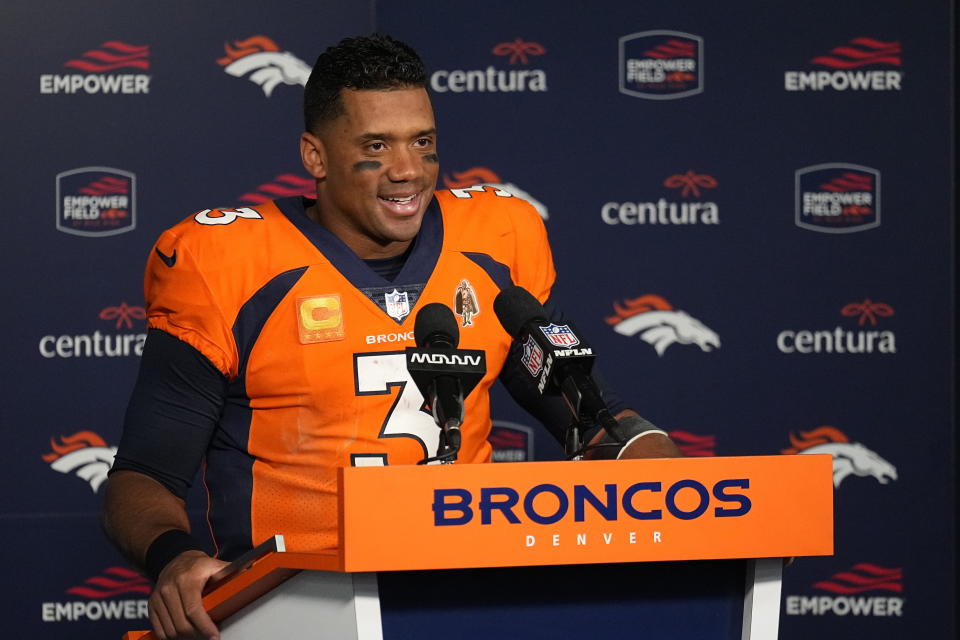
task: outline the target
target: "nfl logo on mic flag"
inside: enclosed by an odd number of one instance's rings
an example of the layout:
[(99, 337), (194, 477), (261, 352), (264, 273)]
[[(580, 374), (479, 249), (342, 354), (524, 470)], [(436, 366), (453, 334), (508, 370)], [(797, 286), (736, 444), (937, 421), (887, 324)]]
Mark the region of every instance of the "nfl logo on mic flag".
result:
[(557, 325), (552, 323), (546, 326), (541, 326), (540, 329), (550, 342), (552, 344), (558, 347), (570, 347), (575, 346), (581, 342), (579, 340), (568, 325)]

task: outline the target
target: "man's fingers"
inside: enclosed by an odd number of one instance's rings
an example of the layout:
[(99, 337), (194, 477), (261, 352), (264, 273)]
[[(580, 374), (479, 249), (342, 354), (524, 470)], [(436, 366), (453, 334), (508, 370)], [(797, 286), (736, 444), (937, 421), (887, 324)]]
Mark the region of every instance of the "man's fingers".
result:
[(170, 636), (172, 638), (194, 638), (196, 635), (196, 630), (188, 619), (184, 609), (181, 592), (181, 585), (174, 583), (168, 583), (159, 589), (166, 611), (175, 630)]
[(203, 607), (201, 597), (203, 587), (208, 579), (228, 563), (213, 559), (200, 552), (191, 551), (180, 555), (168, 564), (160, 574), (157, 585), (150, 600), (151, 621), (156, 617), (155, 631), (158, 627), (164, 634), (161, 640), (183, 640), (197, 638), (218, 639), (219, 633), (216, 626)]
[(149, 608), (151, 623), (155, 633), (162, 640), (168, 640), (175, 637), (176, 631), (163, 600), (159, 592), (155, 590), (151, 596), (149, 602)]
[(196, 573), (190, 576), (191, 583), (190, 588), (182, 590), (183, 607), (185, 614), (193, 625), (203, 637), (215, 640), (219, 638), (218, 629), (202, 605), (202, 595), (203, 589), (209, 579), (228, 563), (213, 559), (207, 558), (196, 565)]

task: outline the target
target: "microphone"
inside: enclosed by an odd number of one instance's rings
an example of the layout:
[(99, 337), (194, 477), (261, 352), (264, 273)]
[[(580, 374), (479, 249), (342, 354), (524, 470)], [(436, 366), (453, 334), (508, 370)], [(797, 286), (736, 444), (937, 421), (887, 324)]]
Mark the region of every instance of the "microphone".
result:
[(441, 430), (439, 446), (435, 457), (424, 458), (420, 464), (436, 461), (451, 463), (455, 461), (460, 445), (460, 428), (464, 419), (464, 400), (486, 374), (485, 352), (481, 350), (458, 349), (459, 339), (459, 327), (451, 310), (443, 303), (432, 303), (425, 306), (417, 313), (414, 326), (414, 338), (417, 346), (406, 348), (406, 362), (408, 371), (426, 401), (437, 424)]
[(573, 423), (567, 434), (566, 452), (571, 455), (580, 448), (580, 430), (595, 425), (601, 426), (616, 440), (622, 440), (617, 420), (611, 415), (595, 382), (590, 375), (595, 358), (592, 348), (580, 337), (570, 324), (558, 325), (549, 320), (547, 311), (535, 297), (522, 287), (512, 286), (500, 291), (493, 304), (495, 313), (508, 334), (520, 343), (522, 349), (521, 362), (534, 380), (541, 395), (561, 394), (573, 418)]

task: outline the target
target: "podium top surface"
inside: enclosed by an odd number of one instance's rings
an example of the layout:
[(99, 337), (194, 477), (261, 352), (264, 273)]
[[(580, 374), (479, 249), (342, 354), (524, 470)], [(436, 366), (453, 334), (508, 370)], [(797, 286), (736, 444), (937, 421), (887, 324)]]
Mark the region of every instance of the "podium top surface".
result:
[(833, 553), (833, 500), (832, 461), (830, 455), (799, 455), (636, 460), (342, 468), (340, 472), (340, 571), (372, 571), (791, 556), (828, 555)]

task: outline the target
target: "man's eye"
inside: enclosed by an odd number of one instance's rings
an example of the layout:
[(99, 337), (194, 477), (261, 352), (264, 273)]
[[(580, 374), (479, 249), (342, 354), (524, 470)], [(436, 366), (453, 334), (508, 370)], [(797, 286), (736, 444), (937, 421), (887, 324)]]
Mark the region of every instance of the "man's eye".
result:
[(428, 138), (421, 138), (415, 141), (415, 145), (419, 147), (427, 147), (432, 144), (432, 140)]
[(384, 143), (380, 142), (373, 142), (368, 145), (368, 150), (376, 152), (382, 151), (386, 148)]

